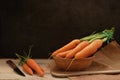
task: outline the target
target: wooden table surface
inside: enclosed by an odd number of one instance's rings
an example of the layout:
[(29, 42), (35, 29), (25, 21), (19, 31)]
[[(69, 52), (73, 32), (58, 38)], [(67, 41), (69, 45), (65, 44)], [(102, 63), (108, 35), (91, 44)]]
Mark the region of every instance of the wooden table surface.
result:
[(21, 76), (15, 73), (12, 68), (7, 65), (9, 64), (6, 64), (6, 61), (8, 60), (12, 60), (21, 70), (23, 73), (22, 67), (18, 65), (19, 61), (18, 59), (10, 59), (12, 58), (8, 59), (0, 59), (0, 80), (70, 80), (67, 78), (59, 78), (55, 77), (50, 74), (50, 68), (48, 66), (48, 60), (46, 59), (35, 59), (39, 65), (43, 67), (45, 71), (45, 73), (44, 77), (40, 77), (37, 75), (36, 74), (32, 75), (32, 76), (25, 73), (26, 77)]

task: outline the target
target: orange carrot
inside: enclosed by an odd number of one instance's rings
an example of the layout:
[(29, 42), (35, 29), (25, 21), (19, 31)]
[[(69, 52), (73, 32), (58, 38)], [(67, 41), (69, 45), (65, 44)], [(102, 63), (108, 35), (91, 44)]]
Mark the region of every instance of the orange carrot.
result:
[[(44, 75), (44, 69), (39, 65), (37, 63), (33, 58), (32, 60), (30, 53), (31, 55), (31, 50), (32, 46), (30, 46), (29, 49), (28, 54), (24, 51), (23, 51), (26, 56), (22, 56), (16, 53), (16, 56), (20, 59), (20, 63), (23, 63), (21, 64), (25, 63), (33, 70), (40, 76), (43, 77)], [(26, 65), (25, 66), (26, 68)]]
[(33, 75), (33, 72), (31, 68), (30, 68), (26, 63), (22, 65), (24, 71), (28, 74)]
[(80, 42), (80, 40), (79, 39), (75, 39), (73, 40), (64, 46), (53, 52), (52, 55), (53, 56), (57, 55), (58, 53), (66, 51), (74, 48), (75, 46), (76, 48), (76, 44), (77, 46)]
[(40, 69), (44, 72), (45, 72), (43, 68), (39, 65)]
[(88, 45), (91, 43), (88, 41), (83, 41), (77, 45), (72, 51), (67, 54), (66, 53), (66, 58), (73, 58), (78, 51), (80, 51)]
[(92, 41), (94, 42), (90, 42), (92, 43), (87, 46), (82, 50), (77, 53), (76, 54), (74, 58), (77, 59), (84, 58), (89, 56), (96, 52), (98, 49), (99, 48), (102, 46), (103, 42), (101, 39), (97, 39), (97, 40)]
[(37, 72), (38, 75), (42, 77), (44, 76), (44, 72), (42, 68), (41, 70), (41, 67), (37, 64), (35, 60), (29, 58), (28, 60), (27, 58), (27, 64), (36, 72)]
[(57, 54), (56, 56), (64, 58), (68, 53), (72, 51), (72, 49), (64, 52), (62, 52)]

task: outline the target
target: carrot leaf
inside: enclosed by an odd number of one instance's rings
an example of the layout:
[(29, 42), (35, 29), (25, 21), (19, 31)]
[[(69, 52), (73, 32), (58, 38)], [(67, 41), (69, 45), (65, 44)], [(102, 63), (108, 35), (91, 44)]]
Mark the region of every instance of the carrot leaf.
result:
[[(110, 30), (109, 29), (106, 29), (102, 31), (97, 33), (94, 33), (90, 35), (82, 38), (80, 39), (81, 41), (85, 41), (86, 40), (90, 42), (93, 42), (94, 40), (96, 40), (96, 39), (104, 39), (104, 42), (107, 41), (108, 44), (113, 37), (113, 34), (114, 34), (115, 28), (113, 27)], [(104, 38), (105, 38), (105, 39)]]
[(27, 59), (31, 58), (31, 50), (33, 46), (34, 45), (29, 46), (28, 53), (27, 55), (27, 52), (24, 50), (23, 49), (24, 56), (20, 55), (17, 53), (14, 54), (18, 57), (19, 61), (20, 59), (20, 64), (22, 64), (26, 63)]

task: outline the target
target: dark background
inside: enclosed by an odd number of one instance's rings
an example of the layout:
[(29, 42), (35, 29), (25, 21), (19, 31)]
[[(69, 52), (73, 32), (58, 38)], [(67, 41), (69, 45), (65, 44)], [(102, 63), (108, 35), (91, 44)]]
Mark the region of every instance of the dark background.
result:
[(33, 44), (34, 46), (32, 49), (32, 56), (35, 58), (48, 58), (49, 54), (50, 53), (55, 50), (67, 43), (76, 38), (80, 38), (88, 35), (95, 31), (99, 31), (103, 30), (107, 28), (115, 27), (116, 29), (114, 37), (120, 44), (120, 16), (120, 0), (1, 0), (0, 3), (0, 53), (0, 57), (2, 58), (15, 57), (15, 52), (22, 54), (21, 49), (23, 49), (27, 50), (28, 46)]

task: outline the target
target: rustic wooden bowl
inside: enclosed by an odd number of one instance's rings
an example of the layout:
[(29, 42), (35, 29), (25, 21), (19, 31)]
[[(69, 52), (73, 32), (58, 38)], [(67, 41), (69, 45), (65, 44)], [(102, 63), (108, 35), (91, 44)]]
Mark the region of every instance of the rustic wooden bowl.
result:
[[(92, 64), (94, 57), (95, 56), (93, 56), (86, 58), (76, 59), (72, 60), (74, 59), (69, 59), (58, 57), (53, 57), (53, 59), (57, 67), (64, 70), (70, 71), (74, 71), (83, 70), (87, 68)], [(71, 61), (73, 61), (72, 63), (71, 65)]]

